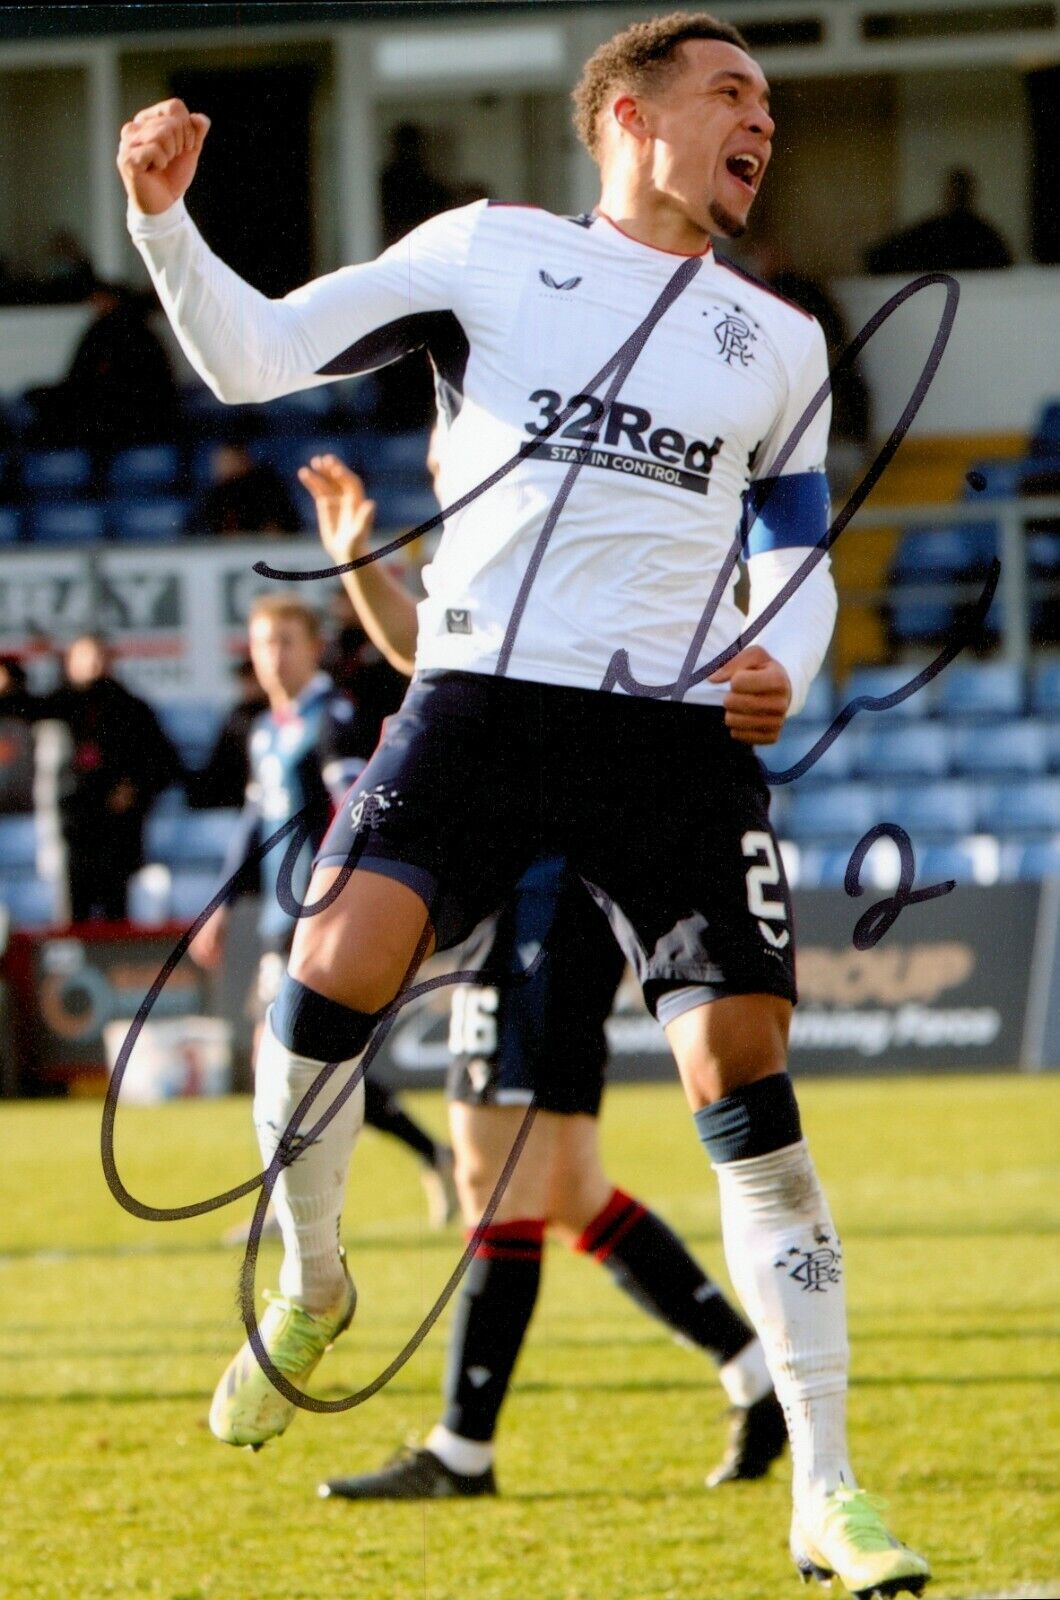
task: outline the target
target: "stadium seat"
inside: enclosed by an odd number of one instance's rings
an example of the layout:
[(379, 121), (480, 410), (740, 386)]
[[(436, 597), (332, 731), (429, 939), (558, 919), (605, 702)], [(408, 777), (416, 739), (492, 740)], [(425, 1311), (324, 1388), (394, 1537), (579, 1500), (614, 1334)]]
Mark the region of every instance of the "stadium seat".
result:
[(1029, 843), (1011, 842), (1004, 844), (1001, 851), (1001, 863), (1002, 875), (1005, 880), (1039, 880), (1047, 877), (1060, 878), (1060, 835), (1051, 838), (1034, 841)]
[(298, 468), (303, 465), (314, 455), (335, 453), (350, 465), (357, 466), (361, 465), (361, 453), (357, 434), (337, 433), (269, 436), (252, 441), (248, 447), (254, 460), (272, 465), (288, 483), (298, 487), (295, 478)]
[(804, 720), (810, 722), (828, 722), (832, 717), (835, 692), (831, 679), (826, 672), (821, 672), (811, 683), (804, 706), (792, 721), (800, 725)]
[(1030, 454), (1034, 457), (1048, 456), (1060, 452), (1060, 400), (1053, 400), (1045, 403), (1039, 415), (1035, 428), (1030, 448)]
[(930, 784), (894, 786), (876, 799), (876, 820), (895, 823), (911, 835), (915, 843), (927, 836), (947, 838), (972, 832), (976, 821), (976, 795), (973, 786), (954, 780)]
[[(786, 725), (779, 740), (774, 745), (757, 747), (757, 752), (767, 771), (775, 773), (787, 770), (807, 754), (829, 727), (829, 722), (804, 723), (800, 720)], [(793, 780), (798, 789), (846, 779), (851, 773), (853, 734), (849, 727), (836, 737), (803, 776)], [(774, 797), (790, 786), (786, 784), (773, 786)]]
[(37, 846), (36, 822), (32, 816), (15, 815), (0, 817), (0, 871), (9, 876), (13, 874), (22, 875), (32, 873), (35, 869)]
[(150, 816), (145, 829), (145, 852), (150, 860), (172, 865), (208, 864), (217, 870), (230, 844), (239, 814), (235, 809), (219, 808), (187, 812), (177, 816)]
[(1034, 672), (1030, 697), (1031, 709), (1037, 713), (1049, 717), (1060, 717), (1060, 659), (1055, 659), (1040, 664)]
[[(844, 688), (836, 695), (836, 710), (863, 696), (881, 700), (903, 689), (914, 679), (919, 669), (911, 665), (856, 669), (851, 674)], [(927, 711), (929, 686), (924, 686), (878, 714), (878, 716), (912, 718), (923, 716)], [(866, 710), (860, 710), (854, 722), (861, 723), (870, 713)]]
[(14, 543), (19, 540), (21, 532), (21, 513), (17, 507), (5, 506), (0, 506), (0, 543), (7, 544)]
[(204, 765), (214, 744), (224, 717), (224, 709), (212, 702), (190, 701), (173, 701), (158, 707), (158, 715), (164, 729), (176, 745), (186, 764), (196, 768)]
[(1032, 720), (1020, 721), (953, 729), (951, 739), (955, 771), (968, 776), (1040, 775), (1048, 769), (1048, 745), (1045, 726)]
[(145, 496), (154, 497), (164, 495), (177, 485), (181, 470), (181, 453), (175, 445), (160, 444), (121, 450), (115, 454), (110, 465), (107, 481), (110, 495), (116, 499)]
[(38, 543), (86, 544), (100, 542), (105, 536), (105, 517), (103, 507), (96, 503), (72, 503), (38, 504), (28, 509), (25, 515), (25, 524), (31, 541)]
[(950, 756), (945, 731), (927, 721), (888, 723), (886, 712), (865, 720), (864, 727), (860, 716), (849, 731), (854, 770), (859, 777), (883, 779), (941, 778), (948, 772)]
[(114, 537), (121, 542), (170, 542), (182, 537), (190, 508), (190, 501), (182, 497), (170, 496), (146, 500), (112, 502), (109, 511), (109, 523)]
[(962, 497), (965, 501), (975, 501), (1005, 499), (1017, 495), (1025, 468), (1025, 462), (1010, 459), (1006, 460), (978, 461), (973, 463), (967, 476), (977, 475), (977, 483), (975, 487), (965, 479)]
[(31, 450), (24, 454), (22, 464), (22, 485), (27, 496), (34, 499), (70, 499), (90, 494), (92, 490), (92, 465), (88, 450), (73, 448), (45, 450)]
[(983, 830), (1000, 835), (1036, 833), (1043, 834), (1060, 833), (1060, 778), (1040, 778), (1018, 783), (1008, 783), (984, 787), (980, 795), (978, 810), (978, 825)]
[(322, 385), (283, 396), (259, 406), (258, 413), (266, 431), (273, 434), (294, 433), (305, 434), (307, 430), (325, 428), (335, 409), (335, 401), (330, 385)]
[(33, 877), (18, 881), (6, 880), (0, 893), (0, 901), (6, 905), (14, 928), (38, 928), (50, 926), (56, 921), (55, 892), (53, 884), (39, 878)]
[(357, 421), (370, 419), (378, 407), (378, 386), (372, 374), (365, 374), (340, 381), (328, 386), (328, 392), (332, 395), (335, 407), (340, 413)]
[(803, 888), (840, 887), (844, 884), (846, 870), (850, 856), (850, 849), (823, 848), (819, 846), (811, 846), (800, 849), (798, 887)]
[(818, 842), (823, 843), (839, 841), (854, 843), (881, 818), (877, 798), (871, 786), (853, 783), (838, 783), (826, 788), (803, 790), (793, 796), (788, 818), (788, 832), (797, 843)]
[(940, 845), (929, 845), (916, 854), (916, 867), (915, 887), (921, 887), (952, 879), (959, 884), (979, 884), (996, 882), (998, 877), (998, 852), (996, 840), (984, 839)]
[(1039, 724), (1046, 747), (1046, 770), (1051, 773), (1060, 774), (1060, 719), (1052, 721), (1044, 721)]
[(978, 665), (953, 664), (947, 667), (936, 681), (935, 711), (943, 717), (992, 717), (1019, 716), (1023, 711), (1025, 692), (1023, 676), (1018, 668), (1002, 661)]

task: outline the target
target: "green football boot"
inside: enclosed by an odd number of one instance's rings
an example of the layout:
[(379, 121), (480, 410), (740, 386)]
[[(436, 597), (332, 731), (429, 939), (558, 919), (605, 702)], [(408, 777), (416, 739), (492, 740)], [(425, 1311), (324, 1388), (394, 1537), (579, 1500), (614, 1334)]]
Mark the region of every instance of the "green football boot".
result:
[[(260, 1366), (248, 1340), (229, 1364), (214, 1393), (209, 1415), (209, 1427), (216, 1438), (226, 1443), (258, 1449), (271, 1438), (284, 1432), (298, 1408), (276, 1389)], [(274, 1366), (293, 1385), (302, 1390), (321, 1359), (339, 1335), (349, 1327), (356, 1309), (357, 1291), (346, 1267), (343, 1251), (343, 1269), (346, 1281), (342, 1296), (332, 1310), (313, 1314), (290, 1300), (266, 1291), (268, 1307), (259, 1325), (262, 1342)]]
[(895, 1538), (882, 1523), (877, 1502), (863, 1491), (841, 1487), (819, 1500), (815, 1513), (793, 1514), (790, 1551), (804, 1582), (813, 1577), (826, 1586), (837, 1575), (856, 1600), (882, 1600), (906, 1592), (919, 1597), (931, 1575), (927, 1561)]

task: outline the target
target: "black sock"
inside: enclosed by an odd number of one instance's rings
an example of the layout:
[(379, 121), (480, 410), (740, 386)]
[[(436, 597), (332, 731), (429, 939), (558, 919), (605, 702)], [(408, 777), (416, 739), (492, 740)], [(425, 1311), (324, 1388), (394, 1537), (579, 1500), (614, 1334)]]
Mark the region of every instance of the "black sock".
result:
[(403, 1110), (396, 1096), (384, 1085), (365, 1076), (365, 1124), (398, 1139), (429, 1165), (434, 1165), (437, 1154), (437, 1145), (430, 1135)]
[(492, 1440), (498, 1415), (535, 1306), (540, 1280), (544, 1221), (522, 1220), (488, 1226), (464, 1277), (450, 1337), (444, 1391), (447, 1404), (442, 1422), (450, 1431), (466, 1439), (483, 1442)]
[(753, 1340), (755, 1333), (688, 1252), (682, 1242), (660, 1218), (617, 1188), (604, 1208), (577, 1240), (574, 1249), (596, 1256), (619, 1286), (643, 1309), (669, 1326), (677, 1334), (710, 1353), (721, 1366)]

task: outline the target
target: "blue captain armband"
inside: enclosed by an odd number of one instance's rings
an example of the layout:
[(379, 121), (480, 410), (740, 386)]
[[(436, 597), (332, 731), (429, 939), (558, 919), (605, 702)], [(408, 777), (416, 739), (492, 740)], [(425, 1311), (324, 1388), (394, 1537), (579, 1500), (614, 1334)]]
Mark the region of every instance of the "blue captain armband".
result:
[(830, 516), (830, 504), (827, 477), (822, 469), (763, 479), (751, 483), (743, 496), (742, 533), (743, 554), (748, 557), (772, 550), (797, 547), (809, 548), (819, 543), (827, 532)]

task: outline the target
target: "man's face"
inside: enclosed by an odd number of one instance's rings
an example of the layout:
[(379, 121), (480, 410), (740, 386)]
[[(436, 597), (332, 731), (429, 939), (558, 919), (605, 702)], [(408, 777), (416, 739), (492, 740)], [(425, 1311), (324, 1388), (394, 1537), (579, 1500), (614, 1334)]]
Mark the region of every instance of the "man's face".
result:
[(87, 687), (96, 682), (106, 674), (108, 664), (106, 652), (97, 639), (85, 637), (76, 640), (70, 645), (66, 659), (66, 673), (69, 683), (76, 687)]
[(734, 238), (745, 232), (748, 215), (770, 159), (774, 124), (768, 112), (769, 88), (760, 68), (744, 51), (724, 41), (691, 40), (679, 47), (680, 66), (657, 97), (638, 97), (654, 146), (654, 180), (656, 189), (671, 198), (698, 227)]
[(252, 619), (249, 628), (249, 653), (255, 673), (263, 691), (271, 698), (278, 692), (290, 699), (296, 698), (307, 687), (317, 668), (320, 651), (319, 641), (312, 636), (302, 621), (296, 617), (260, 615)]

